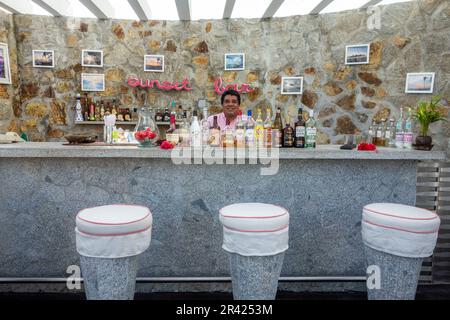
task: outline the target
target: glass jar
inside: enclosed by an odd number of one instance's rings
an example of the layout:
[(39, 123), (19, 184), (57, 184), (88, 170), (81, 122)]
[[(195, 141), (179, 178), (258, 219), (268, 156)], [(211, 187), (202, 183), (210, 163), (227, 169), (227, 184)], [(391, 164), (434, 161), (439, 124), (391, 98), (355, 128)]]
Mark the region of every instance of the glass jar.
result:
[(148, 109), (142, 108), (138, 115), (138, 122), (135, 128), (134, 133), (135, 138), (138, 142), (141, 147), (148, 147), (155, 146), (156, 142), (159, 138), (159, 130), (154, 120), (154, 114)]

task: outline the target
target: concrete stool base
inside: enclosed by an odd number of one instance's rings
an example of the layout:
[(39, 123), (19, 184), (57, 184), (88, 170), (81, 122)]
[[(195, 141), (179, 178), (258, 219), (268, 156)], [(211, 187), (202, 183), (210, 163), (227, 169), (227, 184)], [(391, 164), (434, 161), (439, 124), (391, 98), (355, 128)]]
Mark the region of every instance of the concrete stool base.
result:
[(376, 265), (380, 268), (381, 284), (381, 289), (368, 289), (368, 300), (414, 300), (421, 269), (423, 258), (414, 258), (402, 257), (379, 251), (364, 245), (368, 266)]
[(284, 257), (284, 252), (270, 256), (245, 256), (234, 253), (229, 253), (230, 268), (232, 278), (233, 298), (236, 300), (274, 300), (276, 296), (279, 277), (283, 263)]
[(135, 286), (138, 262), (138, 255), (122, 258), (96, 258), (80, 256), (81, 269), (84, 280), (84, 285), (86, 296), (88, 300), (133, 300), (135, 291)]

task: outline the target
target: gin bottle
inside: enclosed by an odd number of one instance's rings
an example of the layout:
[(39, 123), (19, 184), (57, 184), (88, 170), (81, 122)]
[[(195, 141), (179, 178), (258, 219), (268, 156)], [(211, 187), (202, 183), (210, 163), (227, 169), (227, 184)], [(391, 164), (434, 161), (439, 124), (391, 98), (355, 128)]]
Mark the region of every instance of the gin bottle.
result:
[(412, 149), (413, 132), (412, 131), (412, 123), (411, 112), (409, 108), (408, 110), (407, 117), (406, 117), (404, 129), (403, 142), (403, 148), (406, 149)]
[(249, 147), (255, 147), (255, 143), (254, 126), (254, 120), (252, 117), (252, 111), (250, 110), (248, 110), (248, 114), (247, 119), (245, 136), (246, 144)]
[(316, 146), (316, 134), (317, 136), (316, 122), (314, 118), (314, 114), (312, 109), (309, 112), (309, 118), (306, 122), (306, 142), (305, 147), (308, 148), (315, 148)]
[(396, 127), (395, 144), (396, 148), (403, 148), (404, 129), (403, 122), (403, 108), (401, 108), (400, 111), (400, 116), (398, 120), (397, 119)]

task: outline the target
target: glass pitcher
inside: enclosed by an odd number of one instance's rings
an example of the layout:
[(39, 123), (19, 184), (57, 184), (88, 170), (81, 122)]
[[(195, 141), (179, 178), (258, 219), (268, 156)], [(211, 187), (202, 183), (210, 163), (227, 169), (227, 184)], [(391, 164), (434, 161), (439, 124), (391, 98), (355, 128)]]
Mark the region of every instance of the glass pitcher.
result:
[(141, 147), (146, 147), (155, 146), (156, 142), (159, 138), (159, 130), (154, 120), (154, 115), (150, 108), (142, 108), (138, 114), (138, 122), (136, 126), (134, 131), (134, 135), (136, 139)]

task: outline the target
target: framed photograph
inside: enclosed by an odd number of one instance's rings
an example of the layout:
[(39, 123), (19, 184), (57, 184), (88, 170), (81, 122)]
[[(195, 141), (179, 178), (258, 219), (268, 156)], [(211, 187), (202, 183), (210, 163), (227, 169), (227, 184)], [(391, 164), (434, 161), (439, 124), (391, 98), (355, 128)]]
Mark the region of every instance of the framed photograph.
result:
[(9, 56), (8, 45), (5, 43), (0, 43), (0, 83), (5, 84), (11, 84), (11, 76), (10, 69)]
[(164, 56), (162, 55), (145, 55), (144, 58), (144, 71), (153, 72), (164, 72)]
[(81, 90), (84, 91), (104, 91), (105, 89), (105, 79), (104, 74), (94, 74), (82, 73), (81, 76)]
[(348, 65), (367, 64), (369, 63), (370, 49), (370, 44), (362, 44), (358, 45), (350, 45), (346, 46), (345, 60), (345, 64)]
[(282, 77), (281, 88), (281, 94), (302, 94), (303, 92), (303, 77)]
[(103, 51), (101, 50), (82, 50), (82, 66), (89, 67), (103, 67)]
[(33, 62), (33, 67), (46, 68), (54, 68), (54, 51), (52, 50), (32, 50)]
[(433, 90), (435, 74), (433, 71), (429, 73), (407, 73), (405, 88), (405, 93), (433, 93)]
[(225, 70), (244, 70), (245, 68), (245, 54), (243, 53), (226, 53), (224, 59)]

